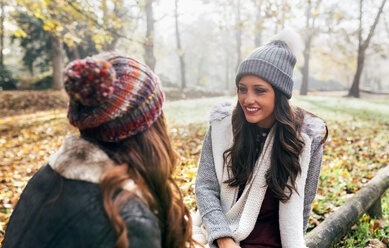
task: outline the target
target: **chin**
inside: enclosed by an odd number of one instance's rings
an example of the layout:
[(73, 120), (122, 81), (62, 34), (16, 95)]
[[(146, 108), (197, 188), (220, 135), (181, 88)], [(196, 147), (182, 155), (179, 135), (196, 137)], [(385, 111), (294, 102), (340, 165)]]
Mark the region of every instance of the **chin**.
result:
[(262, 120), (258, 120), (258, 118), (256, 118), (248, 117), (248, 119), (246, 116), (246, 121), (249, 123), (256, 124)]

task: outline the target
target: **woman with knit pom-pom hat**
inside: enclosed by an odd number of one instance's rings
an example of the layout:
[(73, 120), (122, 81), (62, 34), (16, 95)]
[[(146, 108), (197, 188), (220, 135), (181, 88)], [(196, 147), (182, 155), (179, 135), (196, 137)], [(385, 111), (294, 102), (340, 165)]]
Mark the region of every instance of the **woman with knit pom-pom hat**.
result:
[(48, 164), (40, 169), (27, 184), (9, 221), (2, 245), (3, 248), (30, 247), (80, 248), (85, 247), (177, 248), (194, 247), (191, 232), (192, 225), (189, 211), (185, 206), (178, 188), (172, 178), (172, 172), (177, 163), (177, 157), (170, 143), (162, 110), (164, 97), (158, 77), (145, 65), (129, 57), (111, 54), (107, 54), (70, 62), (66, 70), (64, 86), (70, 98), (68, 116), (69, 122), (80, 130), (80, 136), (68, 136), (62, 146), (49, 160)]
[(224, 103), (216, 106), (210, 115), (210, 128), (205, 136), (196, 181), (195, 188), (198, 211), (194, 216), (193, 239), (213, 247), (230, 248), (234, 247), (251, 248), (276, 247), (298, 248), (305, 247), (304, 237), (311, 209), (311, 205), (316, 193), (322, 158), (322, 146), (327, 136), (326, 122), (316, 116), (290, 104), (288, 100), (292, 97), (293, 81), (292, 77), (296, 59), (293, 49), (297, 47), (298, 35), (290, 31), (283, 31), (267, 44), (252, 51), (239, 67), (236, 76), (236, 83), (238, 99), (236, 104)]

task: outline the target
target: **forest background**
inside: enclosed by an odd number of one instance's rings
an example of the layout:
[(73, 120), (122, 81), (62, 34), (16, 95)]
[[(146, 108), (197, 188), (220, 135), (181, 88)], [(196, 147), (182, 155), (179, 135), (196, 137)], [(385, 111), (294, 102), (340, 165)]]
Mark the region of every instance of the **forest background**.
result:
[[(292, 28), (301, 35), (301, 49), (295, 71), (295, 93), (292, 102), (326, 119), (330, 132), (329, 140), (325, 146), (323, 168), (310, 222), (309, 231), (319, 224), (388, 164), (389, 86), (388, 56), (389, 52), (389, 10), (385, 0), (347, 0), (343, 1), (301, 0), (292, 1), (280, 0), (110, 0), (0, 0), (0, 140), (0, 232), (2, 236), (13, 207), (26, 183), (33, 174), (62, 143), (63, 137), (76, 131), (67, 124), (66, 115), (67, 98), (62, 85), (63, 69), (69, 61), (106, 51), (115, 51), (132, 56), (144, 62), (160, 76), (167, 96), (166, 111), (170, 135), (181, 156), (181, 166), (177, 169), (176, 177), (185, 195), (185, 200), (189, 208), (196, 210), (193, 186), (202, 139), (207, 127), (207, 115), (214, 104), (226, 99), (235, 100), (234, 74), (240, 61), (254, 48), (264, 44), (275, 34), (286, 28)], [(388, 218), (388, 193), (383, 198), (384, 218), (377, 221), (365, 215), (339, 243), (338, 247), (359, 247), (387, 245), (389, 237)]]

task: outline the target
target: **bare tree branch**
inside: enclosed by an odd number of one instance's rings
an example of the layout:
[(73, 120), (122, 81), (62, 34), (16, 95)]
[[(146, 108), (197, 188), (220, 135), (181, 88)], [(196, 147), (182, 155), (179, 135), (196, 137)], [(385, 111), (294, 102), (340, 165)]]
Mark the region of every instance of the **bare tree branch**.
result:
[(375, 18), (375, 20), (371, 28), (370, 29), (369, 34), (367, 38), (363, 43), (363, 48), (365, 49), (367, 48), (372, 37), (374, 33), (376, 27), (379, 21), (379, 19), (387, 0), (383, 0), (377, 14)]
[(144, 41), (135, 40), (117, 32), (117, 30), (111, 28), (107, 28), (105, 27), (97, 21), (97, 19), (92, 18), (92, 17), (80, 9), (71, 2), (73, 1), (66, 0), (66, 3), (70, 6), (76, 11), (82, 15), (90, 21), (92, 21), (93, 24), (105, 31), (107, 31), (113, 35), (114, 36), (125, 39), (130, 41), (139, 43), (140, 44), (144, 44)]

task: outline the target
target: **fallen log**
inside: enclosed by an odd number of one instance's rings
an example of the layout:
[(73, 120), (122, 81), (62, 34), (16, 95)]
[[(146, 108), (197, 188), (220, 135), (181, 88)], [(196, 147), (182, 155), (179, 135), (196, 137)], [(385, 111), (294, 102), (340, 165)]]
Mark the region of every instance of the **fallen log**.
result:
[(306, 235), (306, 245), (310, 248), (321, 248), (330, 247), (339, 241), (343, 236), (349, 232), (351, 228), (365, 212), (369, 212), (379, 217), (380, 213), (376, 210), (380, 208), (380, 203), (381, 197), (389, 187), (389, 166), (378, 171), (377, 175), (337, 210), (326, 218), (323, 222)]

